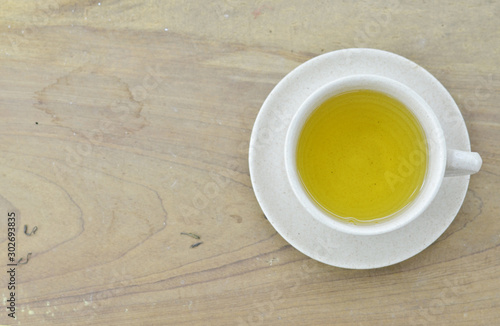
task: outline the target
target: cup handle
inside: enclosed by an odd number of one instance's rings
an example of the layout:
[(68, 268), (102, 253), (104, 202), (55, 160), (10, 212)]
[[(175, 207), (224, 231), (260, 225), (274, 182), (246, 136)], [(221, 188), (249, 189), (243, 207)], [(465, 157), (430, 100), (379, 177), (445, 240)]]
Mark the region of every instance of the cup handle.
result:
[(445, 177), (467, 175), (473, 174), (479, 171), (482, 165), (482, 160), (480, 156), (477, 152), (471, 152), (452, 149), (447, 149), (447, 161), (446, 166)]

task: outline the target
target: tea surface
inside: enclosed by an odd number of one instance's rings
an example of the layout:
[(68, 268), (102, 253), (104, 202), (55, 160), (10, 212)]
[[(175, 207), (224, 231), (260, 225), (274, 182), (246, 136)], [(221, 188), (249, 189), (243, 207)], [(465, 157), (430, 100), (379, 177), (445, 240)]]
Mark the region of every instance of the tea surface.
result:
[(323, 209), (337, 217), (357, 224), (365, 222), (379, 222), (404, 208), (415, 198), (422, 186), (427, 167), (427, 146), (424, 132), (418, 121), (410, 111), (399, 101), (381, 93), (369, 90), (358, 90), (340, 94), (329, 99), (319, 106), (310, 116), (302, 129), (297, 146), (297, 168), (303, 184), (311, 196)]

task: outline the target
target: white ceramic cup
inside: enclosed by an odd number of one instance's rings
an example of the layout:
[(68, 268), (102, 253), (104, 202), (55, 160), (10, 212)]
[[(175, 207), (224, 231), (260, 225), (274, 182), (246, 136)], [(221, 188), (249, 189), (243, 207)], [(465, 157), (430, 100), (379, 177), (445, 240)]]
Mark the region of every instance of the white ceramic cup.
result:
[[(317, 220), (326, 226), (346, 233), (358, 235), (376, 235), (392, 231), (402, 227), (421, 215), (431, 203), (437, 194), (444, 177), (472, 174), (478, 172), (483, 162), (478, 153), (468, 152), (447, 148), (444, 135), (439, 121), (434, 112), (424, 100), (414, 91), (405, 85), (388, 78), (372, 75), (356, 75), (338, 79), (327, 84), (312, 93), (300, 107), (293, 117), (286, 136), (285, 147), (285, 162), (287, 175), (292, 189), (300, 204)], [(416, 197), (406, 207), (392, 215), (390, 219), (376, 223), (356, 224), (345, 222), (322, 209), (309, 195), (300, 178), (296, 163), (296, 153), (299, 136), (308, 118), (315, 109), (326, 100), (336, 95), (352, 90), (371, 90), (381, 92), (400, 101), (409, 109), (421, 124), (427, 141), (428, 159), (427, 169), (421, 190)]]

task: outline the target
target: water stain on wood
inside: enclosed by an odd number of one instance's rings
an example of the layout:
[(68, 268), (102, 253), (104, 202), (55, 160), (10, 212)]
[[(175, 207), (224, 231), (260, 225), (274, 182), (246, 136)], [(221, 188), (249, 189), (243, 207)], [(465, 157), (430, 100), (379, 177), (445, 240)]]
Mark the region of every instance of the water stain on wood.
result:
[(128, 84), (124, 82), (119, 78), (105, 73), (96, 65), (87, 65), (71, 72), (57, 79), (55, 83), (49, 85), (35, 93), (36, 99), (34, 106), (48, 115), (51, 122), (55, 124), (69, 128), (75, 132), (79, 131), (104, 129), (102, 124), (106, 125), (105, 133), (122, 136), (127, 133), (137, 132), (150, 124), (142, 114), (143, 103), (135, 99)]

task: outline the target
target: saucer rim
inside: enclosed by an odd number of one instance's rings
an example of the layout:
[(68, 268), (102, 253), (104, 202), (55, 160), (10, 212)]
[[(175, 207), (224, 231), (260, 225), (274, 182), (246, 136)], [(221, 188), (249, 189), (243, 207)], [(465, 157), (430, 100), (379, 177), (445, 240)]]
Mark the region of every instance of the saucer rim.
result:
[[(351, 240), (351, 243), (344, 246), (358, 246), (362, 252), (363, 246), (380, 242), (390, 242), (390, 237), (401, 240), (412, 239), (415, 234), (410, 229), (413, 223), (407, 225), (398, 230), (382, 235), (388, 238), (383, 239), (375, 235), (358, 235), (346, 234), (336, 230), (319, 230), (317, 225), (305, 222), (314, 218), (307, 212), (305, 217), (298, 217), (296, 200), (288, 205), (290, 215), (283, 212), (277, 214), (273, 212), (272, 196), (268, 196), (269, 184), (261, 182), (264, 169), (270, 169), (270, 165), (261, 163), (270, 163), (282, 173), (286, 173), (284, 164), (276, 164), (284, 161), (284, 157), (273, 160), (258, 156), (266, 150), (258, 150), (257, 142), (265, 127), (269, 123), (266, 118), (270, 111), (277, 108), (271, 106), (277, 97), (288, 95), (297, 102), (300, 96), (292, 91), (301, 85), (305, 88), (300, 90), (311, 93), (317, 89), (309, 86), (312, 72), (319, 67), (327, 68), (331, 71), (346, 71), (346, 67), (353, 67), (356, 60), (365, 60), (364, 64), (370, 60), (380, 61), (388, 68), (400, 66), (399, 73), (405, 72), (414, 75), (417, 83), (424, 86), (424, 93), (414, 90), (427, 101), (431, 101), (430, 106), (439, 108), (435, 112), (446, 133), (460, 133), (459, 138), (452, 148), (470, 151), (470, 142), (464, 120), (454, 100), (444, 86), (430, 73), (412, 61), (393, 53), (376, 49), (357, 48), (333, 51), (316, 57), (300, 65), (284, 77), (274, 88), (264, 102), (257, 116), (251, 133), (249, 152), (249, 164), (251, 181), (258, 202), (270, 223), (283, 238), (295, 248), (309, 257), (329, 265), (352, 269), (367, 269), (383, 267), (395, 264), (410, 258), (419, 253), (435, 242), (453, 221), (464, 201), (469, 182), (470, 176), (454, 177), (441, 185), (439, 193), (446, 193), (446, 198), (436, 198), (436, 201), (448, 200), (446, 213), (439, 212), (440, 223), (432, 224), (432, 236), (419, 245), (413, 243), (414, 249), (398, 255), (396, 250), (392, 257), (385, 256), (368, 262), (355, 258), (340, 259), (333, 257), (342, 246), (322, 244), (323, 251), (327, 251), (326, 255), (314, 248), (320, 241), (310, 236), (306, 241), (296, 239), (302, 234), (297, 232), (297, 227), (303, 231), (313, 232), (327, 233), (331, 236)], [(460, 126), (454, 126), (455, 130), (445, 130), (443, 115), (439, 115), (440, 111), (453, 111), (455, 118), (453, 122)], [(347, 74), (331, 75), (319, 75), (323, 85), (336, 79), (356, 74), (360, 72), (347, 72)], [(284, 188), (281, 198), (294, 194), (286, 178), (281, 185), (277, 184), (273, 187)], [(279, 149), (284, 146), (279, 137), (270, 137), (269, 146)], [(384, 66), (377, 74), (372, 71), (360, 73), (373, 74), (394, 79), (394, 72), (383, 71)], [(292, 108), (285, 109), (284, 120), (296, 113), (300, 103)], [(270, 132), (286, 134), (291, 118), (289, 118), (285, 129), (272, 130)], [(430, 206), (422, 215), (437, 214)], [(411, 88), (407, 80), (395, 79)], [(285, 215), (293, 217), (291, 221), (282, 220)], [(407, 236), (401, 238), (401, 232)]]

